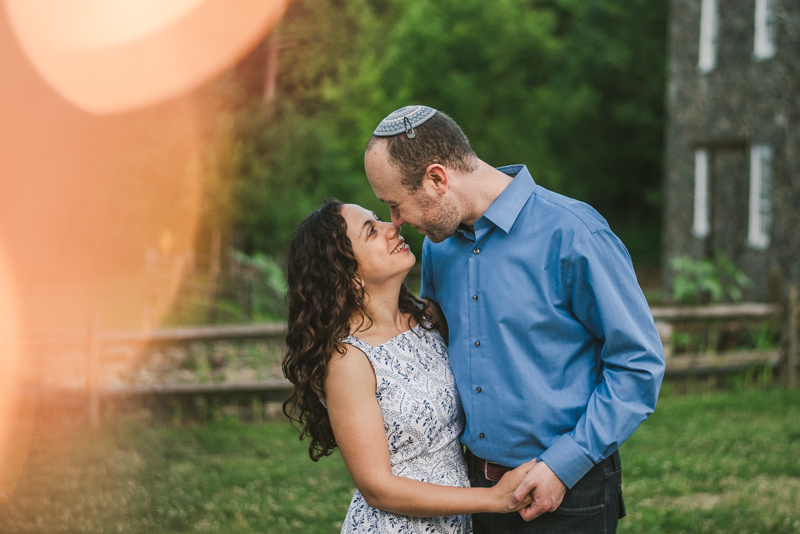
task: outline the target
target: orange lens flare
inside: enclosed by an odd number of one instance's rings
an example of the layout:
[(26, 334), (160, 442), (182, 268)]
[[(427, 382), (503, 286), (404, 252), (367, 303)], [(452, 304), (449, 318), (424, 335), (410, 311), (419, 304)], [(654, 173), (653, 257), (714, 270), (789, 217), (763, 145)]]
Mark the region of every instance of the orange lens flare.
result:
[(20, 433), (17, 425), (20, 391), (21, 348), (19, 330), (16, 290), (2, 242), (0, 242), (0, 467), (0, 497), (8, 494), (13, 487), (20, 468), (13, 469), (12, 445), (20, 440)]
[(5, 0), (9, 20), (19, 43), (37, 72), (63, 97), (76, 106), (93, 113), (113, 113), (144, 107), (181, 94), (224, 70), (258, 41), (283, 16), (288, 0), (112, 0)]
[(153, 257), (189, 257), (204, 205), (209, 161), (225, 157), (225, 138), (217, 133), (218, 111), (227, 107), (227, 95), (199, 96), (198, 86), (231, 67), (274, 26), (286, 8), (285, 0), (5, 0), (5, 9), (0, 9), (0, 176), (0, 471), (0, 496), (12, 490), (17, 476), (8, 459), (24, 454), (26, 439), (20, 439), (19, 428), (32, 428), (37, 397), (31, 391), (84, 390), (88, 379), (84, 349), (41, 345), (42, 337), (66, 331), (83, 335), (98, 310), (102, 329), (142, 329), (143, 322), (156, 327), (176, 291), (183, 270), (175, 268), (159, 279), (157, 303), (150, 298), (153, 290), (147, 274)]

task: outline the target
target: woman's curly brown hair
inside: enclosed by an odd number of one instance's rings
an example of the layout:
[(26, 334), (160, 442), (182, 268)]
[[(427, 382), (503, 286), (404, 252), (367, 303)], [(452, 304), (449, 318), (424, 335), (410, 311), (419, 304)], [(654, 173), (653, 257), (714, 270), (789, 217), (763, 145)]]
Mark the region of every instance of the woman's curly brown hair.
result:
[[(310, 436), (309, 455), (315, 461), (330, 454), (337, 447), (326, 408), (319, 398), (324, 395), (324, 383), (327, 365), (334, 352), (345, 353), (340, 341), (350, 333), (352, 317), (359, 317), (362, 325), (371, 322), (355, 284), (358, 266), (347, 231), (346, 221), (341, 212), (343, 203), (335, 199), (327, 201), (301, 223), (291, 242), (288, 258), (288, 329), (286, 337), (287, 352), (282, 365), (284, 375), (293, 385), (291, 395), (283, 404), (284, 414), (301, 426), (300, 440)], [(437, 328), (428, 304), (414, 297), (403, 283), (398, 301), (401, 312), (409, 314), (409, 328), (412, 318), (425, 329)]]

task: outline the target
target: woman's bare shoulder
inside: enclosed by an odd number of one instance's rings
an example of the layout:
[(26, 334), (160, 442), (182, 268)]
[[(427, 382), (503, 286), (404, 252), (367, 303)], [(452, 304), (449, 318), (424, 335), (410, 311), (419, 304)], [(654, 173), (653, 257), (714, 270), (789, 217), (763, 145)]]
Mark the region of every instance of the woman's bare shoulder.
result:
[(327, 390), (329, 385), (333, 387), (350, 387), (354, 385), (359, 385), (364, 383), (375, 382), (375, 377), (373, 368), (365, 352), (355, 346), (345, 343), (340, 343), (332, 353), (326, 368), (325, 386)]

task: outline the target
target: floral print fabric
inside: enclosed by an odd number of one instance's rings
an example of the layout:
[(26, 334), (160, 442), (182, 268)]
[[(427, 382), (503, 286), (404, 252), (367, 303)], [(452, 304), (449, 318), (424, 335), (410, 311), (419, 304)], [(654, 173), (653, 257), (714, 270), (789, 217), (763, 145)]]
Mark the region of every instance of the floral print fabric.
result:
[[(375, 348), (350, 334), (342, 342), (355, 346), (366, 354), (374, 369), (377, 381), (376, 395), (383, 418), (389, 448), (392, 470), (395, 475), (444, 486), (469, 487), (469, 482), (459, 440), (464, 427), (464, 415), (443, 339), (436, 330), (426, 330), (418, 325)], [(405, 516), (371, 508), (356, 490), (343, 525), (341, 533), (410, 534), (468, 534), (472, 532), (471, 516), (450, 516), (422, 518)]]

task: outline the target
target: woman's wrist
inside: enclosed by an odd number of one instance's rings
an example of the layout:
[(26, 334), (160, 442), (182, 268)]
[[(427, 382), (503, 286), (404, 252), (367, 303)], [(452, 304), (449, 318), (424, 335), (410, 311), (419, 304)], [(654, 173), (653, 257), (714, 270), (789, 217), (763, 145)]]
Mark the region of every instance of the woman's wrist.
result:
[(491, 513), (506, 513), (509, 511), (507, 507), (507, 498), (499, 485), (496, 485), (490, 488), (484, 488), (488, 491), (487, 510), (484, 512)]

